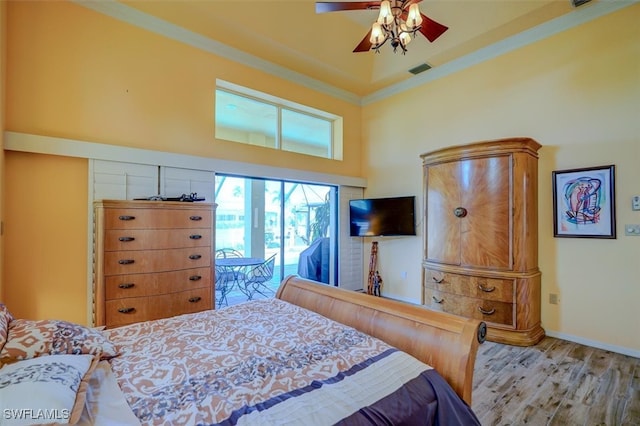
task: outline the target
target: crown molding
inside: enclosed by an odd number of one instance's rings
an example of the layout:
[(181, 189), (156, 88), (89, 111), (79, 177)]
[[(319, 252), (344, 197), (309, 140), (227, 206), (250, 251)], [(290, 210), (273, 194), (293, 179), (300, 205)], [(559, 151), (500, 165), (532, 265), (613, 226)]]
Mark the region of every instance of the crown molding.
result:
[(73, 3), (141, 28), (230, 60), (275, 76), (282, 78), (353, 104), (360, 105), (361, 97), (348, 91), (338, 88), (276, 64), (246, 53), (202, 35), (148, 14), (114, 0), (87, 1), (83, 0), (71, 0)]
[(571, 12), (445, 64), (432, 68), (428, 72), (416, 75), (402, 82), (394, 84), (363, 97), (246, 53), (199, 34), (145, 13), (114, 0), (87, 1), (83, 0), (70, 0), (76, 4), (125, 22), (233, 61), (288, 80), (317, 91), (356, 105), (365, 106), (444, 77), (572, 28), (600, 17), (640, 2), (640, 0), (603, 0), (583, 6)]
[(602, 0), (591, 5), (586, 6), (510, 37), (440, 66), (434, 67), (426, 72), (399, 83), (387, 87), (362, 98), (361, 105), (367, 105), (444, 77), (491, 59), (536, 42), (631, 5), (639, 2), (640, 0)]

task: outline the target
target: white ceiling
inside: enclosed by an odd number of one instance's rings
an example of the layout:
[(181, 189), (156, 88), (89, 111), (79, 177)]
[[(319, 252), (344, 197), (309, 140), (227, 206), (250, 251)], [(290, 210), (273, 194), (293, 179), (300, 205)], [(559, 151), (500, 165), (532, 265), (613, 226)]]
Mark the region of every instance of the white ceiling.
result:
[[(168, 0), (160, 1), (138, 0), (112, 1), (106, 6), (101, 2), (76, 1), (80, 4), (125, 19), (143, 26), (152, 26), (155, 31), (173, 34), (174, 38), (185, 37), (179, 30), (184, 29), (202, 45), (202, 40), (211, 40), (225, 54), (238, 55), (245, 64), (256, 60), (256, 65), (277, 72), (282, 69), (292, 71), (289, 77), (307, 79), (307, 85), (331, 87), (348, 97), (362, 100), (396, 87), (461, 66), (466, 57), (476, 62), (488, 56), (547, 36), (637, 1), (595, 0), (576, 8), (567, 0), (425, 0), (420, 3), (421, 13), (450, 28), (432, 43), (420, 35), (409, 44), (407, 54), (393, 53), (391, 46), (383, 46), (380, 53), (369, 52), (351, 53), (367, 33), (378, 12), (374, 10), (346, 11), (316, 14), (314, 0), (269, 1), (265, 0)], [(407, 70), (427, 62), (434, 68), (416, 76)]]

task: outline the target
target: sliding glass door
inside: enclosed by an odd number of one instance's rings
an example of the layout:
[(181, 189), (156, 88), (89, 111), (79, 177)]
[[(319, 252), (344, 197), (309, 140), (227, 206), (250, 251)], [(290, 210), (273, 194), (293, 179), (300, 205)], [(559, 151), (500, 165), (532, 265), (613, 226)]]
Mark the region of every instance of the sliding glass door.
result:
[(274, 276), (272, 280), (274, 287), (288, 274), (299, 274), (308, 278), (334, 285), (336, 281), (336, 242), (335, 233), (337, 192), (336, 187), (296, 182), (269, 180), (232, 176), (216, 175), (215, 201), (218, 205), (216, 213), (216, 249), (234, 249), (243, 256), (265, 259), (275, 256)]

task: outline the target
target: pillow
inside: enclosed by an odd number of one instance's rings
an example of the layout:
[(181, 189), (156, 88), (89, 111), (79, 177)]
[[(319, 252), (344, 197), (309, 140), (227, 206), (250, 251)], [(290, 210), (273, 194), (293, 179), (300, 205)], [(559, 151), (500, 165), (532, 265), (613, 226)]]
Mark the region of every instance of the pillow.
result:
[(101, 331), (85, 327), (81, 325), (60, 320), (37, 320), (13, 319), (9, 324), (7, 341), (0, 352), (0, 362), (8, 363), (13, 361), (33, 358), (45, 355), (68, 354), (98, 354), (103, 360), (118, 355), (116, 347)]
[(0, 349), (1, 351), (7, 341), (8, 333), (9, 323), (14, 319), (4, 304), (0, 303)]
[(25, 360), (3, 366), (0, 370), (0, 411), (4, 425), (65, 424), (76, 424), (84, 410), (88, 383), (99, 360), (95, 355), (53, 355)]

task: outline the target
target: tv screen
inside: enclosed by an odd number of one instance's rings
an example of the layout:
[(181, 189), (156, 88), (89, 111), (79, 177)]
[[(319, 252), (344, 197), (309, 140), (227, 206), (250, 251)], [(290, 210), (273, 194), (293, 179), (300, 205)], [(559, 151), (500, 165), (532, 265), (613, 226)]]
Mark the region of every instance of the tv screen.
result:
[(416, 235), (415, 222), (415, 196), (400, 197), (367, 199), (350, 200), (350, 236), (391, 236)]

